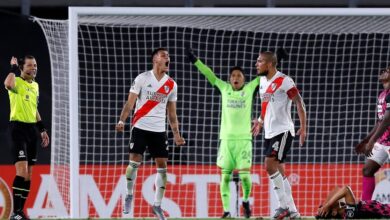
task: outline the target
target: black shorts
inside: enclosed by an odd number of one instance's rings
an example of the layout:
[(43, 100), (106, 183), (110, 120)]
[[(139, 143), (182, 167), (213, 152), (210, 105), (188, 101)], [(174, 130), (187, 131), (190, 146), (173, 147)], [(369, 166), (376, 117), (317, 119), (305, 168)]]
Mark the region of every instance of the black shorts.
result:
[(264, 142), (266, 149), (265, 153), (266, 157), (275, 157), (279, 162), (283, 163), (285, 159), (291, 148), (293, 137), (289, 131), (286, 131), (270, 139), (265, 139), (265, 142)]
[(147, 147), (150, 154), (153, 158), (168, 158), (168, 144), (166, 132), (156, 132), (139, 129), (140, 128), (133, 127), (131, 133), (131, 139), (129, 145), (130, 150), (129, 151), (130, 153), (134, 153), (143, 155)]
[(10, 132), (11, 140), (12, 154), (14, 158), (14, 163), (21, 161), (28, 161), (28, 165), (34, 165), (36, 161), (37, 150), (38, 132), (36, 128), (36, 123), (26, 123), (14, 121), (10, 121)]

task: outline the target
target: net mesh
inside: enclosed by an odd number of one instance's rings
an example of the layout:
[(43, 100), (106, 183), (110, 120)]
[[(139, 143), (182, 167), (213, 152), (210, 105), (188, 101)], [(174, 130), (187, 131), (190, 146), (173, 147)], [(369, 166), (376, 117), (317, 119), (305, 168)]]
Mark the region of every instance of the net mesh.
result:
[[(92, 175), (105, 202), (109, 201), (128, 164), (128, 145), (130, 134), (128, 126), (124, 134), (117, 134), (114, 128), (132, 82), (137, 75), (152, 68), (149, 56), (153, 48), (166, 47), (171, 57), (169, 74), (178, 84), (177, 112), (182, 135), (186, 140), (186, 146), (170, 148), (168, 185), (165, 198), (162, 205), (172, 217), (218, 217), (223, 213), (219, 193), (219, 171), (215, 166), (219, 142), (218, 137), (221, 103), (220, 93), (185, 59), (185, 47), (190, 45), (200, 58), (211, 67), (219, 78), (227, 81), (230, 67), (238, 65), (244, 68), (247, 82), (256, 76), (255, 62), (260, 51), (272, 50), (282, 47), (290, 54), (277, 68), (292, 77), (300, 90), (307, 108), (308, 135), (305, 147), (299, 148), (296, 138), (288, 158), (287, 174), (292, 185), (294, 198), (302, 215), (313, 216), (319, 204), (334, 185), (350, 184), (360, 196), (361, 168), (364, 158), (354, 155), (353, 146), (363, 138), (374, 124), (376, 99), (381, 89), (378, 79), (379, 71), (389, 65), (390, 18), (385, 16), (154, 16), (135, 16), (127, 15), (115, 16), (79, 16), (78, 37), (79, 81), (80, 175)], [(68, 67), (67, 22), (38, 19), (45, 33), (49, 46), (52, 67), (53, 87), (53, 116), (52, 173), (55, 177), (66, 205), (69, 210), (69, 181), (69, 138)], [(251, 198), (254, 216), (269, 216), (276, 204), (262, 163), (264, 158), (262, 136), (254, 140), (253, 156), (254, 166), (252, 170), (254, 183)], [(138, 176), (135, 197), (136, 201), (130, 216), (151, 217), (149, 207), (153, 200), (153, 175), (156, 171), (150, 156), (146, 153)], [(90, 217), (104, 217), (91, 200), (86, 206)], [(121, 217), (121, 200), (112, 209), (111, 217)], [(242, 215), (235, 211), (235, 188), (232, 182), (232, 215)], [(258, 96), (256, 94), (253, 117), (258, 117), (260, 108)], [(300, 123), (294, 106), (292, 114), (297, 128)], [(173, 146), (172, 134), (168, 133), (169, 143)]]

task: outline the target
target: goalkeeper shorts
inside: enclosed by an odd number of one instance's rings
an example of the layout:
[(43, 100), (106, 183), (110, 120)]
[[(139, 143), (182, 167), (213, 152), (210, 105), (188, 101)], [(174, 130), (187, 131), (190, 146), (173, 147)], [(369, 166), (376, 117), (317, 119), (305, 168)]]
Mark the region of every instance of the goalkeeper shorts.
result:
[(227, 140), (221, 139), (219, 149), (218, 151), (217, 164), (220, 168), (228, 170), (232, 170), (236, 169), (238, 170), (251, 168), (252, 162), (252, 140)]

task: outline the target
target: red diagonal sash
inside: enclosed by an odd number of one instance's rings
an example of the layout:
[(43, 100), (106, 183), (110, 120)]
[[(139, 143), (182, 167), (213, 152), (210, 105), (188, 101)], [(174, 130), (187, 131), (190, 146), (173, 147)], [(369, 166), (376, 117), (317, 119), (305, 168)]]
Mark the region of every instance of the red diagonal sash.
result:
[[(134, 126), (136, 122), (150, 112), (153, 108), (159, 104), (159, 102), (154, 100), (147, 100), (143, 106), (142, 106), (136, 111), (132, 120), (132, 125)], [(174, 81), (170, 78), (157, 90), (157, 93), (168, 95), (170, 91), (172, 91), (174, 85)], [(168, 88), (170, 89), (165, 89)]]
[(269, 98), (262, 102), (261, 107), (261, 117), (263, 121), (266, 113), (266, 112), (269, 101), (269, 100), (274, 92), (281, 86), (284, 79), (284, 77), (278, 77), (270, 84), (266, 90), (265, 94), (266, 93), (268, 97)]

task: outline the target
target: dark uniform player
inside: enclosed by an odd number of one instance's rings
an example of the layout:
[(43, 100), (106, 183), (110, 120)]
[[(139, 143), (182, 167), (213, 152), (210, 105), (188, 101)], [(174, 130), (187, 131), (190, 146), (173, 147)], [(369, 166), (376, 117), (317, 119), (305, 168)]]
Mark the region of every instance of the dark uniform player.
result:
[[(8, 91), (11, 109), (10, 116), (10, 131), (12, 143), (12, 153), (14, 157), (16, 170), (16, 176), (13, 183), (13, 205), (14, 211), (11, 218), (17, 220), (28, 219), (23, 212), (24, 205), (30, 190), (30, 181), (32, 173), (32, 167), (36, 161), (36, 143), (38, 139), (36, 128), (38, 127), (42, 140), (41, 146), (47, 147), (49, 143), (49, 138), (37, 109), (39, 93), (39, 87), (35, 80), (37, 69), (37, 64), (34, 56), (26, 56), (20, 61), (19, 66), (16, 57), (11, 57), (11, 70), (3, 83)], [(20, 77), (14, 76), (18, 69), (21, 71)]]
[(357, 201), (350, 187), (348, 185), (343, 187), (337, 187), (332, 191), (329, 194), (326, 200), (320, 207), (318, 211), (316, 218), (322, 219), (324, 218), (328, 218), (361, 219), (384, 218), (390, 218), (390, 204), (383, 204), (375, 200)]
[(374, 191), (375, 187), (375, 179), (374, 175), (383, 165), (389, 158), (390, 142), (390, 72), (390, 68), (387, 68), (380, 73), (379, 80), (382, 84), (384, 89), (379, 95), (377, 103), (377, 112), (378, 120), (377, 122), (371, 131), (355, 148), (357, 153), (363, 153), (368, 157), (364, 165), (362, 172), (363, 176), (362, 191), (362, 200), (368, 200), (372, 199), (372, 195)]

